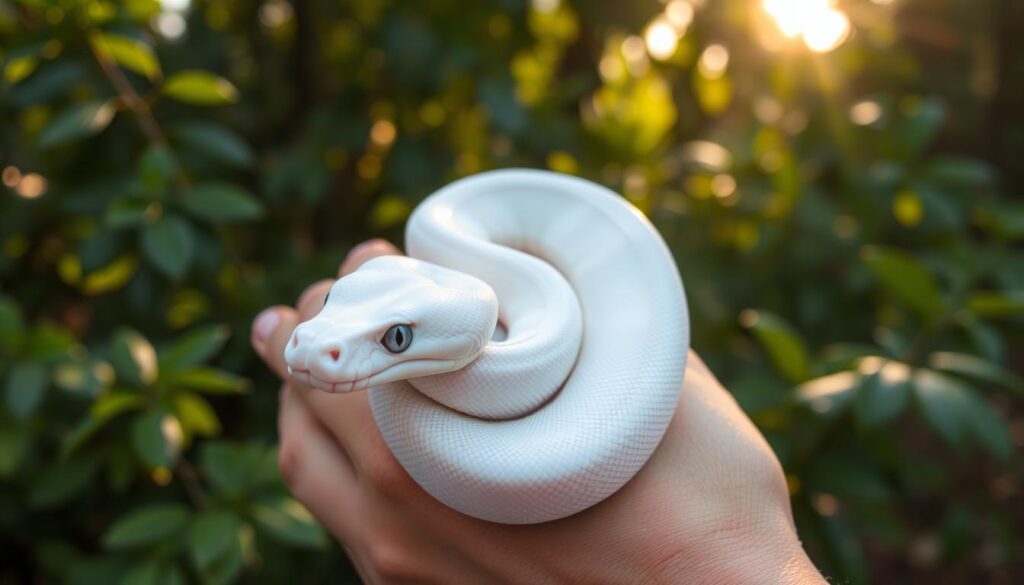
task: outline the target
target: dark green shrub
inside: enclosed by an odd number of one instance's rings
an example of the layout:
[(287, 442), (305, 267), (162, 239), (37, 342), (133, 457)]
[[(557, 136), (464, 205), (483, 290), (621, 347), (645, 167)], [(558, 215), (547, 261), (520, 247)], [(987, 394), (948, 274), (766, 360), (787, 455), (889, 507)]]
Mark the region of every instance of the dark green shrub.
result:
[(784, 40), (760, 2), (533, 2), (226, 0), (160, 4), (153, 0), (0, 1), (0, 165), (4, 184), (0, 217), (0, 540), (3, 581), (137, 582), (336, 581), (354, 578), (341, 552), (281, 484), (274, 461), (276, 383), (248, 350), (247, 324), (262, 306), (293, 300), (306, 284), (333, 273), (348, 246), (373, 235), (400, 240), (402, 222), (419, 199), (458, 176), (496, 167), (535, 166), (584, 175), (618, 190), (655, 220), (678, 259), (688, 287), (695, 345), (769, 438), (787, 470), (802, 539), (825, 574), (853, 583), (902, 581), (912, 572), (942, 580), (1021, 579), (1021, 380), (1019, 373), (1024, 305), (1024, 206), (1009, 194), (1024, 126), (1005, 105), (1024, 94), (1009, 51), (1022, 29), (1009, 2), (843, 1), (853, 36)]

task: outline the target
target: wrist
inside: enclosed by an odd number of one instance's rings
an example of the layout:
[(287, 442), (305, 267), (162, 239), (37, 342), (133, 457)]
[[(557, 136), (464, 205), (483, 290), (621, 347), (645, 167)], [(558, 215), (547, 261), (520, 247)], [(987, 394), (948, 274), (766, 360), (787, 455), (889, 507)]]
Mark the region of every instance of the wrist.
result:
[(775, 530), (735, 535), (720, 532), (711, 535), (697, 547), (681, 547), (656, 567), (650, 576), (649, 583), (689, 583), (711, 585), (758, 583), (777, 583), (787, 585), (819, 585), (827, 582), (807, 555), (793, 529), (788, 525)]

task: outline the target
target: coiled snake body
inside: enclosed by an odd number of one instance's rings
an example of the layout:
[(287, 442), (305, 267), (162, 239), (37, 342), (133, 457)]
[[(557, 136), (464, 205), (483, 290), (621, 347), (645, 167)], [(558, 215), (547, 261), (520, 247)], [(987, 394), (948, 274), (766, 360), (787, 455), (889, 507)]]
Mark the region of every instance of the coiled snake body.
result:
[(297, 328), (286, 350), (286, 361), (297, 380), (330, 392), (368, 389), (376, 424), (398, 461), (425, 490), (455, 510), (490, 521), (520, 524), (548, 521), (576, 513), (612, 495), (642, 467), (659, 442), (676, 407), (688, 352), (689, 324), (682, 284), (672, 257), (655, 228), (633, 207), (609, 190), (585, 180), (544, 171), (510, 170), (489, 172), (456, 181), (422, 201), (407, 223), (406, 244), (409, 257), (374, 258), (333, 286), (321, 313)]

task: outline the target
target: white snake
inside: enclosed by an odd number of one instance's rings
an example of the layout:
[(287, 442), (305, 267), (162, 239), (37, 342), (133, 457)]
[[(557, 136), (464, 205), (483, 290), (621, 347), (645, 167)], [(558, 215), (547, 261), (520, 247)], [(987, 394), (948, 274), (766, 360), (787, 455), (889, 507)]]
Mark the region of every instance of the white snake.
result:
[(674, 260), (657, 232), (638, 210), (606, 188), (574, 177), (536, 170), (492, 171), (456, 181), (420, 203), (407, 223), (406, 244), (409, 257), (377, 257), (333, 285), (322, 312), (296, 329), (284, 355), (294, 378), (330, 393), (367, 389), (376, 423), (397, 460), (426, 491), (455, 510), (489, 521), (519, 524), (549, 521), (584, 510), (614, 493), (639, 471), (658, 444), (674, 412), (683, 378), (689, 338), (689, 323), (682, 284)]

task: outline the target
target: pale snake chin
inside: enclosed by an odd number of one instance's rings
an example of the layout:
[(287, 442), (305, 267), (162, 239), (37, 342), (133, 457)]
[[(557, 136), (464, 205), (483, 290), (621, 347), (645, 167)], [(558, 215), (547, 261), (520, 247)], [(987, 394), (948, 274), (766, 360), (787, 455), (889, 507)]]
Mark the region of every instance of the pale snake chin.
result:
[(329, 393), (367, 390), (377, 425), (397, 460), (426, 492), (460, 512), (489, 521), (518, 524), (549, 521), (577, 513), (612, 495), (638, 472), (658, 445), (675, 411), (683, 379), (689, 343), (689, 322), (683, 288), (674, 259), (657, 231), (637, 209), (605, 187), (574, 177), (536, 170), (502, 170), (461, 179), (432, 194), (415, 209), (406, 227), (407, 257), (377, 257), (334, 284), (321, 313), (298, 327), (288, 345), (285, 358), (296, 380)]

